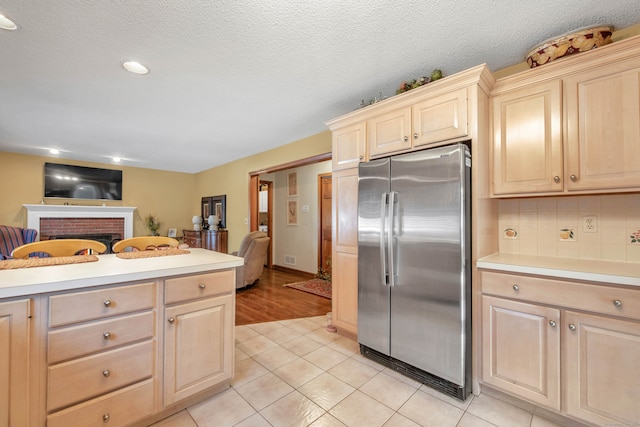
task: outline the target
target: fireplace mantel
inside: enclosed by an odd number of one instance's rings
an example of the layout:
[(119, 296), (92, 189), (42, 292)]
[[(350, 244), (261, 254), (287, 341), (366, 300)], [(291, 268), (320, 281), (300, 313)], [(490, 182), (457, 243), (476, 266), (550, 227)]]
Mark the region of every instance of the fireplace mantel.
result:
[(40, 218), (124, 218), (124, 234), (123, 238), (128, 238), (133, 237), (133, 213), (137, 207), (109, 206), (97, 206), (63, 205), (30, 204), (23, 204), (27, 211), (27, 228), (36, 229), (40, 234)]

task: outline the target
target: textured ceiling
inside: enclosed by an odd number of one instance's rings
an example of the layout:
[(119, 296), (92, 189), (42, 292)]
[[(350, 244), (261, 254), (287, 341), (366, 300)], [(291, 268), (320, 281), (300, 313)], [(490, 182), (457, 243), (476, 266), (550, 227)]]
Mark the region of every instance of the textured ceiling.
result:
[[(46, 148), (59, 148), (61, 158), (109, 163), (112, 156), (123, 157), (123, 165), (194, 173), (291, 142), (326, 130), (323, 122), (356, 109), (362, 99), (393, 95), (400, 81), (430, 74), (437, 67), (447, 76), (485, 62), (493, 71), (522, 62), (528, 50), (546, 39), (587, 25), (610, 24), (622, 29), (640, 22), (640, 1), (636, 0), (442, 0), (438, 1), (410, 0), (287, 1), (271, 0), (0, 0), (0, 12), (18, 23), (17, 31), (0, 30), (0, 151), (47, 155)], [(123, 71), (121, 62), (134, 59), (150, 67), (151, 73), (143, 77)]]

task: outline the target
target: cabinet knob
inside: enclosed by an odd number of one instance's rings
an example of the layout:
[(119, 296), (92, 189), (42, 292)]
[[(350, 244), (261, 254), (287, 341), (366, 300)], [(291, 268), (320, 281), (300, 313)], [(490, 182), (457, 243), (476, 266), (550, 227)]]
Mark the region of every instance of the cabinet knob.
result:
[(111, 307), (112, 303), (111, 300), (105, 300), (103, 303), (104, 306), (107, 307)]
[(200, 285), (199, 283), (199, 288), (204, 290), (206, 287), (207, 286), (203, 283), (201, 283)]
[(576, 330), (576, 326), (573, 324), (569, 324), (568, 327), (571, 331), (575, 331)]
[(108, 332), (104, 332), (103, 335), (104, 340), (109, 340), (111, 337), (111, 333), (107, 331)]
[(419, 135), (418, 133), (414, 133), (413, 135), (414, 139), (418, 139)]
[(363, 159), (363, 155), (359, 155), (358, 157), (360, 158), (358, 159), (362, 161)]
[(109, 377), (110, 375), (110, 370), (107, 369), (103, 371), (102, 374), (105, 378)]
[(404, 142), (408, 142), (409, 138), (408, 136), (404, 136), (403, 138)]
[(555, 322), (557, 321), (551, 320), (550, 319), (549, 324), (552, 327), (556, 327), (557, 323)]
[(555, 183), (560, 183), (560, 177), (558, 176), (554, 176), (553, 180), (554, 180)]
[(512, 287), (515, 292), (518, 292), (519, 290), (519, 285), (515, 284)]
[(175, 320), (173, 317), (171, 317), (168, 319), (168, 323), (170, 324), (174, 324)]
[(104, 423), (106, 423), (110, 421), (110, 415), (108, 413), (104, 413), (106, 414), (103, 414), (102, 419)]
[(617, 299), (613, 301), (613, 305), (618, 308), (622, 307), (622, 301)]
[(570, 179), (572, 182), (576, 182), (577, 180), (577, 176), (572, 174), (571, 176), (570, 174)]

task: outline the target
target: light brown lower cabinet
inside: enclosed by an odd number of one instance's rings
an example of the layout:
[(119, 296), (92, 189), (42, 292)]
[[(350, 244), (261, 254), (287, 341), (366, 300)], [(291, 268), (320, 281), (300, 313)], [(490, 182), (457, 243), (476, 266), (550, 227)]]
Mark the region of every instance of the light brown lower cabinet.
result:
[[(233, 373), (235, 268), (195, 274), (108, 285), (85, 289), (33, 296), (29, 299), (0, 302), (0, 427), (30, 426), (69, 427), (146, 425), (211, 395), (227, 387)], [(30, 317), (32, 301), (36, 301), (35, 318)], [(42, 378), (38, 381), (31, 381), (29, 376)], [(36, 357), (27, 357), (32, 351)]]
[(29, 372), (29, 360), (26, 355), (30, 354), (29, 328), (30, 298), (0, 303), (0, 427), (21, 426), (28, 426), (29, 404), (29, 390), (28, 386)]
[(482, 380), (484, 384), (576, 420), (600, 426), (609, 425), (640, 425), (640, 329), (640, 289), (535, 276), (482, 271)]

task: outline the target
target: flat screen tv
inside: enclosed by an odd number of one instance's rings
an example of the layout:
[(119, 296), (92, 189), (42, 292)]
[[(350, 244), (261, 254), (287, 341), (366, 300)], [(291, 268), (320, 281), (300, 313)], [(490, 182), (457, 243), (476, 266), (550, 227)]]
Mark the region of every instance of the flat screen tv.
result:
[(114, 200), (122, 200), (122, 171), (62, 164), (49, 163), (45, 163), (44, 168), (44, 197), (83, 199)]

